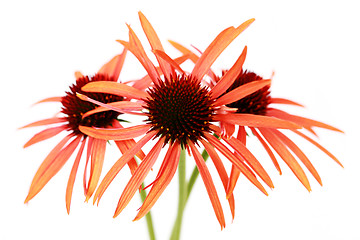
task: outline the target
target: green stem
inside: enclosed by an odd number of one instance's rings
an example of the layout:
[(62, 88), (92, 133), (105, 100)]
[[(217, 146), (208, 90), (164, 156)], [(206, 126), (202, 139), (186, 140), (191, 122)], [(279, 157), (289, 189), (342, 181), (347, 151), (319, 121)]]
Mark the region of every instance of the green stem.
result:
[[(156, 239), (154, 229), (151, 213), (150, 210), (145, 216), (148, 230), (149, 234), (150, 240), (154, 240)], [(140, 191), (140, 195), (142, 202), (144, 202), (147, 196), (146, 190), (142, 190)], [(145, 186), (144, 183), (142, 183), (141, 188), (144, 189)]]
[(186, 150), (182, 148), (181, 150), (178, 168), (179, 182), (179, 194), (178, 211), (175, 223), (173, 227), (173, 228), (170, 240), (179, 240), (180, 238), (181, 226), (182, 222), (183, 212), (185, 207), (187, 196), (186, 175)]
[[(194, 185), (199, 175), (199, 172), (197, 167), (195, 166), (190, 177), (189, 181), (186, 183), (185, 177), (185, 166), (186, 150), (182, 149), (180, 157), (178, 172), (179, 170), (179, 199), (178, 214), (174, 225), (173, 228), (170, 240), (179, 240), (180, 238), (181, 226), (183, 213), (187, 202)], [(202, 156), (206, 162), (209, 156), (205, 149), (202, 153)]]

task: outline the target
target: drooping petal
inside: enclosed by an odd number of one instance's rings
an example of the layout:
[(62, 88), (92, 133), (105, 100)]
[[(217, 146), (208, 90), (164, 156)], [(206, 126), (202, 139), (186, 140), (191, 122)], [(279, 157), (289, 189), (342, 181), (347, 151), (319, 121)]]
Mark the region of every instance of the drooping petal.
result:
[(83, 183), (84, 193), (85, 197), (86, 197), (88, 190), (88, 178), (87, 180), (88, 165), (91, 155), (91, 154), (93, 143), (94, 138), (90, 137), (86, 138), (88, 139), (86, 159), (84, 171), (83, 178)]
[[(150, 23), (146, 17), (140, 12), (139, 11), (139, 16), (142, 27), (152, 48), (152, 50), (159, 50), (163, 52), (164, 50), (159, 38), (158, 37), (155, 31)], [(172, 72), (169, 63), (162, 58), (157, 55), (156, 56), (157, 60), (164, 76), (169, 79)]]
[(101, 112), (113, 110), (121, 113), (130, 113), (130, 114), (134, 111), (141, 111), (143, 108), (141, 103), (137, 102), (124, 101), (120, 101), (118, 102), (113, 102), (106, 104), (101, 103), (100, 107), (98, 107), (93, 110), (87, 112), (81, 117), (84, 118), (85, 118), (93, 114)]
[(322, 182), (320, 177), (318, 173), (310, 161), (307, 157), (296, 144), (292, 141), (286, 136), (284, 134), (277, 130), (273, 130), (273, 133), (276, 134), (283, 143), (298, 157), (307, 168), (314, 177), (319, 183), (321, 186), (322, 184)]
[(214, 122), (215, 121), (222, 121), (242, 126), (254, 127), (258, 127), (284, 129), (295, 129), (300, 128), (298, 125), (292, 122), (273, 117), (268, 117), (268, 116), (249, 114), (237, 113), (231, 114), (233, 113), (228, 113), (226, 114), (218, 114), (213, 117)]
[(145, 99), (149, 97), (149, 95), (145, 92), (137, 89), (128, 85), (120, 83), (108, 81), (98, 81), (94, 82), (91, 82), (82, 87), (82, 90), (86, 92), (97, 92), (111, 94), (117, 95), (119, 96), (137, 99)]
[(255, 81), (244, 84), (225, 94), (216, 100), (214, 104), (215, 106), (219, 106), (229, 104), (233, 102), (235, 102), (259, 90), (264, 87), (271, 84), (271, 80), (257, 80), (259, 81)]
[(86, 143), (86, 140), (83, 140), (76, 157), (72, 168), (70, 174), (67, 185), (66, 192), (66, 206), (67, 212), (69, 215), (70, 211), (70, 207), (73, 189), (74, 183), (76, 176), (78, 168), (83, 151)]
[(267, 115), (272, 116), (283, 119), (289, 121), (291, 121), (301, 126), (308, 127), (317, 127), (326, 129), (343, 133), (343, 131), (339, 129), (324, 123), (314, 120), (298, 116), (290, 114), (280, 110), (276, 109), (270, 109), (267, 113)]
[[(122, 154), (124, 154), (132, 147), (136, 144), (135, 140), (131, 139), (129, 140), (115, 141), (115, 142), (119, 149)], [(134, 157), (128, 163), (131, 173), (132, 174), (134, 173), (138, 165)], [(140, 160), (144, 160), (143, 159), (145, 156), (144, 152), (141, 150), (136, 154)], [(117, 128), (123, 128), (123, 126), (119, 123), (120, 122), (115, 120), (114, 122), (113, 120), (113, 126)]]
[(80, 136), (76, 138), (68, 145), (64, 149), (63, 147), (69, 140), (72, 136), (68, 135), (52, 150), (42, 163), (36, 173), (33, 179), (30, 187), (29, 192), (25, 200), (25, 204), (26, 203), (39, 193), (41, 190), (54, 175), (58, 172), (68, 159), (74, 151), (82, 137)]
[(259, 129), (261, 133), (267, 141), (280, 156), (289, 167), (295, 175), (304, 186), (309, 192), (311, 191), (310, 184), (303, 170), (299, 164), (283, 143), (281, 141), (275, 134), (273, 134), (271, 130), (263, 128), (259, 128)]
[(254, 173), (236, 156), (222, 143), (215, 137), (210, 134), (206, 133), (204, 134), (207, 140), (217, 149), (227, 158), (228, 158), (230, 162), (240, 169), (240, 170), (249, 181), (253, 183), (256, 187), (266, 195), (269, 195), (261, 184), (256, 178)]
[(156, 179), (152, 187), (138, 213), (134, 220), (135, 221), (141, 218), (147, 214), (160, 196), (165, 189), (171, 181), (176, 171), (178, 165), (180, 153), (180, 143), (176, 142), (171, 146), (170, 146), (164, 159), (162, 166)]
[(136, 192), (139, 187), (144, 180), (150, 170), (153, 166), (160, 152), (165, 140), (165, 138), (160, 138), (153, 148), (150, 151), (143, 161), (142, 161), (137, 169), (130, 179), (128, 183), (123, 191), (114, 214), (114, 218), (120, 214), (121, 212), (127, 205)]
[[(235, 187), (238, 179), (240, 175), (240, 171), (236, 166), (232, 165), (230, 176), (230, 180), (228, 182), (227, 189), (226, 187), (227, 197), (228, 197), (232, 194)], [(237, 138), (242, 144), (246, 145), (246, 132), (244, 126), (239, 126), (238, 131)]]
[(317, 147), (331, 158), (338, 164), (342, 167), (343, 167), (343, 166), (339, 160), (331, 153), (326, 149), (318, 143), (309, 137), (302, 133), (296, 130), (292, 130), (292, 131), (305, 139)]
[(219, 34), (207, 48), (196, 63), (192, 72), (191, 75), (201, 80), (203, 76), (207, 73), (213, 63), (217, 58), (233, 40), (251, 24), (255, 19), (250, 19), (242, 24), (236, 28), (231, 27), (224, 30)]
[(282, 98), (275, 98), (271, 97), (270, 100), (270, 104), (284, 104), (293, 105), (295, 106), (304, 107), (303, 105), (288, 99)]
[(94, 139), (92, 148), (91, 153), (91, 165), (90, 176), (89, 180), (88, 189), (85, 202), (86, 200), (87, 202), (92, 195), (98, 183), (101, 173), (105, 155), (106, 145), (106, 140), (96, 139)]
[(258, 139), (263, 146), (266, 151), (270, 157), (274, 165), (278, 171), (281, 176), (282, 174), (282, 172), (278, 162), (277, 161), (275, 156), (270, 148), (265, 141), (261, 136), (256, 130), (255, 128), (251, 127), (250, 128), (252, 132)]
[(118, 161), (114, 164), (103, 179), (95, 193), (94, 198), (94, 204), (96, 200), (99, 202), (103, 194), (109, 185), (118, 173), (123, 167), (129, 161), (133, 158), (135, 154), (139, 152), (142, 147), (157, 133), (154, 131), (152, 131), (148, 133), (140, 140), (130, 149), (120, 157)]
[(245, 46), (243, 51), (235, 63), (217, 83), (211, 90), (210, 92), (212, 93), (212, 98), (215, 99), (217, 98), (227, 90), (233, 83), (242, 71), (242, 67), (244, 63), (246, 56), (247, 51), (247, 47)]
[[(124, 140), (122, 141), (115, 141), (116, 144), (122, 154), (124, 154), (129, 149), (126, 143), (124, 142), (127, 141), (131, 141), (129, 140)], [(137, 162), (136, 162), (135, 158), (131, 158), (133, 159), (129, 160), (128, 165), (131, 172), (131, 174), (133, 174), (138, 166)]]
[(85, 134), (92, 137), (105, 140), (127, 140), (135, 138), (140, 136), (146, 133), (151, 127), (148, 123), (143, 125), (138, 125), (126, 128), (96, 128), (83, 126), (79, 126), (79, 130)]
[(20, 129), (32, 127), (48, 125), (51, 124), (62, 123), (67, 121), (67, 119), (65, 118), (54, 117), (54, 118), (45, 119), (41, 120), (31, 123), (19, 128)]
[(222, 207), (215, 187), (212, 178), (203, 158), (200, 153), (195, 146), (190, 140), (188, 143), (189, 147), (190, 146), (192, 154), (193, 154), (197, 167), (202, 178), (208, 194), (214, 210), (217, 218), (220, 224), (222, 230), (225, 226), (225, 220)]
[(125, 57), (126, 59), (127, 50), (128, 49), (124, 48), (123, 52), (119, 55), (116, 56), (103, 66), (102, 67), (98, 72), (99, 73), (108, 75), (117, 81), (118, 81), (120, 73), (122, 69), (124, 63)]
[(274, 186), (269, 176), (258, 160), (255, 157), (246, 147), (245, 145), (241, 143), (242, 142), (237, 139), (232, 137), (233, 138), (228, 139), (224, 139), (224, 141), (228, 143), (231, 147), (233, 147), (236, 152), (241, 155), (248, 164), (257, 174), (270, 188), (274, 188)]
[(64, 126), (60, 126), (51, 128), (48, 128), (34, 135), (29, 141), (25, 143), (23, 147), (25, 148), (30, 146), (36, 143), (43, 141), (52, 137), (58, 134), (63, 131), (67, 128), (65, 124)]
[[(226, 170), (219, 156), (212, 145), (206, 141), (202, 139), (200, 140), (204, 147), (207, 152), (212, 160), (219, 175), (223, 184), (223, 186), (225, 190), (225, 192), (227, 191), (227, 187), (229, 180), (229, 178), (226, 172)], [(232, 215), (233, 220), (235, 216), (235, 205), (234, 196), (232, 193), (227, 197)]]
[(221, 136), (227, 138), (231, 137), (235, 131), (235, 125), (233, 124), (231, 124), (227, 122), (222, 121), (220, 122), (221, 134), (222, 132)]

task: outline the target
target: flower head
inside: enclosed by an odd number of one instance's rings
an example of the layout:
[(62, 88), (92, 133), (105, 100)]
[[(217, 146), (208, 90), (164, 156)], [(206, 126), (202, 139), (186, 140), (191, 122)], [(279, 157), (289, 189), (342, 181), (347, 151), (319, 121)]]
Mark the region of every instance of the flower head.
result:
[[(51, 118), (38, 121), (27, 125), (22, 128), (50, 125), (49, 127), (34, 135), (23, 147), (26, 147), (53, 137), (62, 132), (67, 132), (67, 134), (51, 151), (44, 160), (37, 171), (33, 179), (27, 196), (24, 203), (26, 203), (36, 196), (54, 175), (58, 172), (71, 156), (80, 144), (80, 147), (76, 156), (69, 178), (66, 193), (66, 206), (68, 213), (70, 210), (70, 205), (73, 187), (81, 157), (87, 145), (87, 154), (83, 180), (84, 192), (87, 200), (91, 197), (98, 183), (103, 164), (106, 147), (106, 140), (94, 138), (79, 130), (81, 126), (96, 127), (122, 127), (117, 119), (119, 112), (113, 111), (98, 111), (91, 115), (85, 115), (85, 113), (93, 111), (98, 105), (82, 100), (75, 95), (82, 92), (81, 88), (88, 83), (102, 81), (115, 83), (119, 76), (126, 54), (126, 49), (122, 54), (115, 57), (101, 68), (98, 73), (93, 76), (85, 76), (78, 72), (75, 73), (76, 81), (65, 94), (63, 97), (54, 97), (45, 99), (39, 102), (58, 102), (62, 105), (61, 110), (61, 116)], [(89, 95), (98, 101), (120, 105), (128, 101), (123, 101), (125, 97), (111, 94), (98, 93), (94, 93)], [(131, 146), (136, 143), (132, 140), (116, 142), (121, 151), (125, 151)], [(129, 165), (134, 172), (136, 165), (135, 159), (129, 160)], [(91, 166), (89, 180), (86, 175), (89, 161)]]
[[(267, 116), (293, 122), (297, 124), (316, 136), (313, 128), (318, 127), (339, 132), (343, 132), (336, 128), (321, 122), (306, 118), (290, 114), (276, 108), (274, 105), (279, 104), (285, 104), (289, 105), (302, 106), (302, 105), (287, 99), (279, 98), (274, 98), (270, 96), (270, 86), (267, 86), (238, 101), (225, 105), (236, 110), (236, 112), (229, 115), (229, 118), (222, 120), (222, 125), (225, 132), (232, 136), (235, 122), (230, 118), (239, 114), (253, 114)], [(272, 147), (285, 162), (308, 191), (311, 190), (309, 182), (305, 173), (295, 157), (296, 156), (304, 165), (318, 182), (322, 186), (322, 182), (320, 176), (311, 162), (299, 147), (293, 141), (277, 128), (255, 127), (249, 127), (249, 129), (259, 140), (266, 150), (280, 174), (282, 173), (279, 165), (270, 147)], [(249, 82), (257, 81), (263, 79), (259, 75), (246, 70), (241, 72), (237, 78), (227, 91), (231, 90)], [(342, 166), (338, 159), (316, 141), (312, 139), (300, 131), (292, 128), (291, 131), (297, 134), (316, 146), (334, 160), (341, 166)], [(228, 194), (232, 193), (238, 177), (239, 172), (233, 168), (228, 189)], [(243, 132), (244, 137), (246, 134), (243, 126), (240, 126), (239, 132)]]
[(148, 117), (147, 122), (152, 125), (151, 130), (158, 131), (157, 136), (165, 137), (165, 143), (178, 141), (184, 147), (188, 141), (197, 142), (197, 140), (204, 136), (204, 132), (210, 132), (210, 124), (214, 111), (212, 108), (213, 101), (210, 95), (208, 89), (190, 77), (185, 75), (176, 75), (171, 77), (171, 79), (166, 79), (148, 90), (150, 98), (145, 100), (146, 106), (143, 107), (148, 110)]
[[(235, 138), (227, 139), (230, 149), (220, 140), (213, 135), (220, 131), (215, 124), (227, 116), (227, 112), (223, 111), (224, 105), (238, 100), (270, 84), (270, 80), (261, 80), (249, 83), (239, 87), (225, 94), (229, 82), (233, 82), (240, 71), (246, 54), (246, 47), (234, 65), (223, 78), (211, 89), (203, 85), (203, 77), (209, 73), (211, 65), (226, 47), (255, 20), (250, 19), (236, 28), (230, 27), (221, 32), (198, 59), (191, 73), (183, 71), (176, 60), (171, 59), (164, 51), (159, 39), (154, 30), (143, 14), (139, 12), (141, 24), (159, 64), (159, 69), (150, 61), (134, 31), (129, 26), (129, 41), (118, 40), (136, 56), (147, 72), (153, 84), (146, 92), (140, 92), (134, 88), (127, 88), (126, 93), (134, 93), (134, 97), (139, 100), (139, 105), (143, 106), (142, 114), (148, 117), (146, 123), (124, 129), (96, 128), (81, 126), (81, 131), (95, 138), (123, 140), (140, 136), (146, 133), (137, 143), (117, 161), (104, 178), (97, 190), (94, 197), (94, 202), (99, 201), (106, 189), (125, 164), (147, 143), (152, 139), (156, 139), (156, 143), (138, 167), (126, 186), (119, 200), (114, 216), (115, 218), (125, 208), (154, 164), (164, 144), (168, 145), (168, 149), (158, 174), (147, 197), (135, 219), (139, 219), (147, 213), (170, 182), (175, 173), (178, 164), (181, 147), (188, 150), (194, 158), (221, 227), (225, 226), (223, 211), (211, 176), (197, 146), (202, 145), (209, 154), (215, 165), (225, 189), (228, 183), (228, 176), (216, 149), (221, 153), (233, 164), (259, 189), (266, 194), (266, 190), (255, 176), (258, 175), (271, 189), (273, 185), (271, 179), (258, 161), (242, 143)], [(246, 118), (238, 119), (240, 123), (249, 122), (260, 127), (275, 126), (279, 128), (299, 128), (296, 124), (283, 120), (270, 118), (263, 116), (250, 115)], [(86, 92), (98, 92), (109, 93), (122, 92), (124, 85), (120, 84), (115, 85), (105, 82), (89, 83), (81, 89)], [(234, 199), (232, 194), (227, 198), (234, 217)], [(88, 97), (88, 101), (93, 101)]]

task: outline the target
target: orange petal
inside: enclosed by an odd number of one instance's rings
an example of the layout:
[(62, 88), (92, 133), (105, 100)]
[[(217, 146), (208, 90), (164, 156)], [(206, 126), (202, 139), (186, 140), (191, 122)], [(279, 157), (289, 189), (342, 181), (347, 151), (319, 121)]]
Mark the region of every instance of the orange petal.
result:
[(242, 126), (255, 127), (277, 128), (286, 129), (295, 129), (299, 128), (299, 126), (292, 122), (287, 121), (277, 118), (259, 115), (247, 114), (237, 113), (233, 114), (227, 113), (229, 114), (219, 114), (214, 116), (213, 119), (215, 121), (222, 121)]
[(242, 24), (238, 27), (236, 29), (232, 27), (226, 29), (221, 32), (213, 41), (207, 48), (196, 63), (191, 75), (201, 80), (202, 78), (210, 68), (213, 63), (217, 58), (233, 40), (251, 24), (255, 19), (250, 19)]
[(211, 134), (205, 133), (205, 136), (208, 141), (217, 149), (237, 167), (240, 169), (240, 170), (249, 181), (253, 183), (256, 187), (266, 195), (269, 195), (261, 184), (256, 178), (253, 172), (236, 156), (223, 144), (215, 137)]
[(212, 98), (215, 99), (217, 98), (227, 90), (233, 83), (242, 71), (242, 67), (244, 63), (246, 56), (247, 51), (247, 47), (245, 46), (243, 51), (235, 63), (223, 77), (217, 83), (211, 90), (210, 92), (212, 93)]
[(76, 71), (74, 74), (76, 79), (78, 79), (84, 77), (84, 76), (80, 71)]
[(124, 63), (125, 57), (126, 59), (127, 50), (128, 49), (124, 48), (123, 52), (119, 55), (116, 56), (103, 66), (98, 72), (99, 73), (108, 75), (117, 81), (118, 81), (120, 73), (122, 69)]
[[(142, 104), (138, 102), (122, 101), (117, 102), (113, 102), (106, 104), (93, 100), (98, 103), (94, 103), (100, 105), (101, 106), (85, 113), (82, 117), (83, 118), (85, 118), (93, 114), (101, 112), (113, 110), (121, 113), (131, 113), (134, 111), (140, 111), (143, 109)], [(86, 97), (86, 99), (90, 99), (91, 98)], [(81, 94), (76, 94), (79, 95)]]
[[(165, 52), (157, 50), (153, 50), (154, 54), (158, 57), (162, 59), (172, 66), (174, 68), (183, 74), (185, 74), (185, 73), (178, 64), (165, 53)], [(176, 75), (175, 74), (172, 70), (171, 73), (172, 75)], [(168, 77), (169, 79), (170, 77), (170, 73)]]
[(77, 137), (68, 145), (65, 148), (61, 149), (66, 143), (69, 140), (70, 136), (67, 136), (51, 151), (47, 157), (42, 163), (36, 173), (31, 184), (29, 192), (25, 200), (25, 204), (26, 203), (39, 193), (41, 190), (47, 183), (61, 168), (73, 153), (82, 137)]
[(156, 133), (155, 131), (152, 131), (147, 134), (140, 140), (134, 146), (121, 156), (115, 164), (111, 168), (103, 179), (95, 193), (94, 198), (94, 204), (96, 200), (99, 202), (103, 194), (109, 185), (118, 173), (128, 161), (130, 161), (134, 156)]
[(31, 127), (41, 126), (46, 125), (60, 123), (65, 122), (68, 120), (65, 118), (61, 118), (56, 117), (52, 118), (46, 119), (41, 120), (31, 123), (19, 128), (20, 129)]
[(292, 101), (288, 99), (280, 98), (270, 98), (270, 103), (273, 104), (284, 104), (293, 105), (301, 107), (305, 107), (304, 106), (296, 102)]
[(134, 54), (134, 55), (139, 61), (143, 66), (148, 73), (150, 77), (154, 83), (158, 83), (159, 75), (155, 67), (146, 54), (142, 45), (140, 41), (134, 32), (129, 25), (127, 25), (129, 30), (129, 42), (124, 41), (120, 40), (116, 40), (120, 43), (126, 48)]
[[(115, 141), (116, 143), (120, 142), (126, 145), (126, 151), (121, 152), (123, 153), (123, 154), (129, 149), (133, 147), (136, 143), (135, 140), (131, 139), (127, 140), (117, 141)], [(141, 160), (143, 160), (145, 156), (144, 152), (141, 149), (137, 154), (136, 152), (137, 157)], [(120, 122), (115, 120), (112, 124), (114, 128), (125, 128), (119, 123)], [(121, 151), (121, 149), (119, 150)]]
[(282, 173), (279, 164), (276, 159), (275, 155), (273, 153), (270, 148), (265, 141), (261, 136), (256, 130), (255, 128), (251, 127), (250, 128), (252, 132), (258, 139), (263, 146), (265, 150), (266, 150), (272, 161), (278, 171), (281, 176)]
[(168, 40), (170, 43), (172, 45), (178, 50), (185, 55), (187, 55), (190, 60), (194, 63), (196, 63), (198, 61), (199, 57), (191, 51), (182, 45), (174, 41), (170, 40)]
[(96, 82), (91, 82), (82, 87), (82, 90), (86, 92), (94, 92), (112, 94), (124, 97), (139, 99), (145, 99), (149, 97), (149, 95), (145, 92), (132, 87), (125, 84), (115, 82), (107, 81), (98, 81)]
[(151, 85), (152, 81), (149, 75), (144, 76), (143, 78), (136, 80), (135, 81), (133, 85), (133, 87), (140, 90), (144, 90), (148, 88)]
[(286, 136), (284, 134), (277, 130), (273, 130), (273, 133), (276, 134), (283, 143), (298, 157), (307, 168), (314, 177), (319, 183), (321, 186), (322, 184), (322, 182), (320, 177), (318, 173), (310, 161), (307, 157), (296, 144), (292, 141)]
[(331, 153), (326, 149), (318, 143), (309, 137), (302, 133), (296, 130), (291, 130), (308, 141), (317, 147), (321, 150), (331, 158), (338, 164), (342, 167), (343, 167), (343, 166), (339, 160)]
[(118, 203), (116, 210), (114, 214), (114, 218), (120, 214), (121, 212), (127, 205), (136, 192), (139, 187), (144, 180), (150, 170), (153, 166), (159, 155), (165, 140), (165, 138), (160, 138), (153, 148), (150, 151), (143, 161), (142, 161), (137, 169), (130, 179), (128, 183), (123, 191)]
[(276, 109), (270, 109), (267, 113), (267, 115), (273, 116), (286, 120), (291, 121), (301, 126), (306, 127), (317, 127), (326, 129), (343, 133), (341, 130), (327, 124), (314, 120), (298, 116), (286, 113), (286, 112)]
[(63, 97), (49, 97), (51, 98), (46, 98), (39, 101), (33, 104), (34, 105), (41, 103), (50, 102), (61, 102), (62, 98)]
[(90, 176), (89, 180), (88, 189), (85, 202), (86, 201), (87, 202), (94, 192), (99, 180), (101, 173), (105, 155), (106, 145), (106, 140), (96, 139), (94, 139), (91, 151), (91, 165)]
[(147, 214), (160, 196), (165, 189), (171, 181), (176, 171), (178, 165), (180, 153), (180, 144), (176, 141), (168, 150), (166, 154), (161, 168), (153, 186), (147, 196), (137, 215), (134, 220), (134, 221), (138, 220)]
[(310, 192), (311, 190), (309, 182), (303, 170), (296, 160), (293, 156), (283, 144), (279, 138), (274, 134), (273, 134), (271, 130), (263, 128), (262, 128), (260, 129), (259, 129), (261, 133), (267, 141), (280, 156), (289, 167), (302, 184), (304, 185), (306, 189)]
[[(226, 191), (229, 180), (226, 170), (219, 156), (212, 145), (206, 141), (201, 139), (202, 140), (200, 140), (204, 147), (207, 152), (212, 160), (219, 175), (223, 184), (223, 186), (225, 190)], [(235, 205), (234, 196), (232, 193), (227, 197), (232, 215), (233, 220), (235, 216)]]
[[(257, 80), (259, 81), (254, 81), (240, 86), (229, 92), (225, 94), (216, 100), (214, 104), (215, 106), (219, 106), (229, 104), (233, 102), (235, 102), (259, 90), (264, 87), (271, 84), (271, 80)], [(220, 94), (222, 93), (221, 91)]]
[(197, 167), (202, 178), (208, 194), (214, 210), (217, 218), (220, 224), (222, 230), (225, 226), (225, 221), (223, 212), (221, 204), (215, 187), (212, 178), (203, 158), (200, 153), (195, 146), (190, 140), (188, 143), (189, 147), (190, 146), (192, 154), (193, 154)]
[(143, 125), (138, 125), (126, 128), (119, 129), (117, 128), (96, 128), (83, 126), (79, 126), (79, 130), (83, 133), (87, 135), (98, 139), (109, 140), (127, 140), (135, 138), (140, 136), (146, 133), (151, 127), (151, 125), (147, 124)]
[(232, 137), (233, 138), (228, 139), (224, 139), (224, 141), (228, 143), (239, 155), (241, 155), (248, 164), (260, 177), (270, 188), (274, 188), (274, 186), (269, 176), (258, 160), (255, 157), (246, 147), (242, 142), (237, 139)]
[[(226, 190), (227, 194), (227, 198), (232, 194), (236, 185), (238, 179), (240, 175), (240, 170), (233, 165), (232, 166), (230, 175), (230, 179), (227, 186)], [(242, 143), (245, 145), (246, 145), (246, 132), (244, 127), (243, 126), (239, 126), (237, 138)]]
[(73, 189), (73, 187), (77, 172), (81, 157), (85, 146), (86, 140), (83, 140), (77, 155), (74, 162), (68, 181), (67, 187), (66, 190), (66, 206), (67, 212), (69, 215), (70, 211), (70, 207)]
[(91, 152), (94, 138), (90, 137), (86, 138), (88, 139), (86, 159), (84, 171), (83, 178), (83, 183), (84, 193), (85, 197), (86, 197), (88, 190), (88, 183), (87, 179), (88, 165), (91, 155)]
[[(116, 144), (122, 154), (125, 154), (130, 148), (136, 144), (136, 142), (133, 139), (129, 140), (115, 141)], [(132, 174), (134, 173), (138, 165), (134, 157), (128, 163), (129, 168)], [(118, 127), (123, 128), (119, 122), (115, 120), (113, 124), (114, 126), (115, 127), (120, 128)], [(137, 154), (141, 156), (139, 158), (142, 160), (145, 155), (144, 155), (143, 151), (141, 151)]]
[(25, 143), (23, 147), (25, 148), (30, 146), (36, 143), (43, 141), (52, 137), (56, 135), (65, 130), (66, 130), (67, 126), (65, 124), (64, 126), (60, 126), (46, 129), (34, 135), (29, 141)]
[[(146, 17), (140, 12), (139, 11), (139, 16), (142, 27), (152, 48), (152, 50), (157, 50), (164, 51), (163, 47), (155, 31), (150, 23)], [(169, 63), (163, 59), (156, 55), (156, 57), (159, 63), (159, 65), (165, 77), (169, 79), (172, 72)]]
[(235, 130), (235, 125), (233, 124), (228, 123), (223, 121), (221, 121), (220, 124), (221, 129), (222, 137), (228, 138), (232, 136), (234, 134)]

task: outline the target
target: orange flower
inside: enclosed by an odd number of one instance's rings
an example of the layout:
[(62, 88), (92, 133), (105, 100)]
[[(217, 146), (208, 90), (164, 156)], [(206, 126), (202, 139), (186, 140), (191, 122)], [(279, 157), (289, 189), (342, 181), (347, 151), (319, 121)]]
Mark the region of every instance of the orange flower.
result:
[[(270, 80), (262, 80), (243, 85), (237, 88), (232, 92), (224, 94), (229, 82), (232, 82), (239, 73), (245, 56), (246, 48), (238, 60), (223, 79), (216, 84), (211, 90), (202, 84), (203, 77), (208, 73), (212, 64), (225, 48), (243, 31), (255, 20), (250, 19), (236, 28), (230, 27), (221, 32), (213, 41), (198, 60), (190, 74), (184, 72), (176, 61), (172, 60), (164, 51), (160, 41), (153, 28), (143, 14), (139, 13), (141, 24), (159, 64), (159, 70), (155, 67), (146, 54), (139, 39), (129, 25), (129, 42), (118, 41), (134, 54), (146, 70), (153, 84), (151, 88), (146, 92), (119, 83), (99, 82), (89, 83), (81, 89), (86, 92), (98, 92), (121, 95), (125, 92), (138, 100), (139, 106), (143, 106), (143, 111), (134, 113), (147, 116), (146, 123), (122, 129), (112, 128), (97, 128), (84, 126), (80, 127), (81, 131), (92, 137), (103, 139), (125, 140), (134, 138), (146, 134), (135, 145), (118, 160), (106, 175), (99, 186), (94, 196), (94, 203), (100, 199), (111, 182), (127, 162), (147, 143), (152, 139), (156, 139), (156, 143), (138, 167), (126, 186), (119, 200), (114, 216), (118, 216), (127, 205), (153, 166), (164, 144), (169, 146), (157, 176), (147, 197), (134, 220), (136, 220), (144, 216), (151, 208), (170, 182), (176, 171), (181, 147), (193, 155), (221, 228), (226, 227), (222, 208), (212, 178), (204, 161), (196, 145), (201, 145), (206, 149), (215, 165), (225, 189), (227, 186), (229, 179), (222, 162), (215, 149), (219, 151), (247, 177), (253, 184), (265, 194), (268, 193), (255, 176), (258, 175), (269, 187), (274, 188), (271, 179), (258, 161), (237, 138), (230, 138), (228, 142), (231, 147), (230, 149), (220, 140), (213, 135), (217, 128), (215, 124), (219, 119), (226, 118), (227, 112), (223, 110), (223, 105), (236, 101), (270, 84)], [(251, 115), (245, 119), (257, 127), (298, 128), (297, 124), (284, 120), (265, 116)], [(83, 99), (102, 105), (101, 109), (117, 109), (95, 101), (88, 97), (78, 94)], [(232, 194), (228, 199), (231, 210), (234, 217), (234, 199)], [(235, 154), (231, 149), (235, 150)]]
[[(233, 103), (225, 105), (228, 107), (236, 110), (236, 112), (229, 114), (226, 118), (220, 117), (216, 117), (222, 123), (221, 125), (224, 133), (229, 136), (233, 135), (235, 129), (236, 119), (246, 117), (251, 114), (266, 116), (293, 122), (307, 130), (315, 136), (317, 135), (312, 128), (317, 127), (339, 132), (343, 132), (336, 128), (321, 122), (287, 113), (274, 107), (273, 104), (282, 104), (303, 106), (290, 100), (281, 98), (274, 98), (270, 96), (270, 86), (266, 86), (250, 95)], [(311, 191), (309, 182), (303, 170), (295, 157), (296, 156), (304, 165), (318, 182), (322, 186), (322, 182), (320, 176), (308, 158), (298, 146), (288, 137), (276, 128), (259, 127), (243, 124), (245, 125), (239, 126), (238, 139), (244, 139), (241, 141), (246, 142), (246, 134), (244, 126), (248, 126), (252, 133), (256, 136), (263, 146), (272, 160), (277, 170), (281, 173), (280, 167), (270, 147), (270, 145), (284, 161), (307, 190)], [(242, 71), (227, 91), (228, 92), (238, 87), (248, 83), (261, 80), (263, 78), (252, 72), (246, 71)], [(337, 158), (317, 142), (300, 131), (295, 129), (290, 130), (313, 144), (334, 160), (341, 166), (342, 165)], [(234, 188), (240, 172), (233, 166), (227, 193), (231, 194)]]
[[(76, 93), (82, 92), (81, 87), (90, 82), (105, 81), (109, 83), (115, 83), (119, 77), (126, 54), (126, 49), (123, 53), (115, 57), (101, 68), (98, 73), (93, 76), (84, 76), (79, 72), (75, 73), (76, 79), (76, 83), (70, 87), (70, 91), (66, 93), (64, 97), (54, 97), (45, 99), (39, 102), (60, 102), (62, 106), (61, 110), (62, 116), (41, 120), (27, 125), (22, 128), (50, 125), (47, 129), (41, 131), (33, 136), (24, 146), (24, 148), (39, 142), (53, 137), (62, 132), (68, 132), (68, 134), (55, 146), (42, 163), (36, 173), (32, 181), (29, 192), (25, 200), (26, 203), (39, 193), (48, 182), (61, 168), (71, 156), (80, 144), (80, 147), (76, 156), (68, 181), (66, 193), (66, 206), (68, 214), (69, 212), (73, 186), (81, 157), (86, 146), (87, 154), (83, 180), (85, 195), (87, 200), (91, 197), (98, 183), (102, 168), (106, 146), (106, 140), (94, 138), (83, 133), (80, 128), (82, 126), (106, 127), (113, 126), (122, 127), (117, 119), (119, 113), (114, 111), (101, 112), (86, 117), (84, 114), (96, 108), (96, 105), (82, 100), (76, 97)], [(129, 101), (125, 101), (127, 96), (121, 96), (109, 94), (95, 93), (90, 96), (97, 100), (117, 105), (119, 107), (123, 105), (129, 108), (134, 108)], [(133, 140), (128, 140), (124, 141), (115, 141), (119, 148), (123, 152), (136, 143)], [(128, 164), (133, 172), (137, 165), (135, 159), (130, 159)], [(90, 159), (90, 175), (88, 181), (86, 174), (88, 165)], [(143, 157), (140, 152), (138, 156)]]

